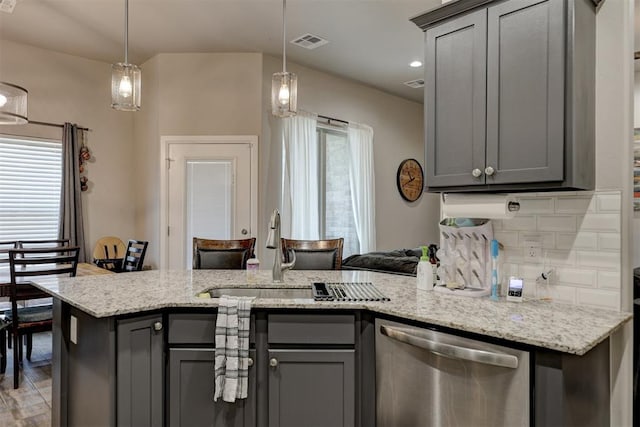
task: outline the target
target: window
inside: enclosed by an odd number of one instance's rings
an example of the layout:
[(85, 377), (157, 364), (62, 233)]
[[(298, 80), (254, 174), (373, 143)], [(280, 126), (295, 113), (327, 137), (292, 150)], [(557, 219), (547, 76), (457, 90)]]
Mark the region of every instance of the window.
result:
[(349, 174), (349, 152), (347, 136), (346, 132), (318, 126), (317, 130), (318, 136), (318, 145), (320, 153), (319, 159), (320, 189), (320, 239), (344, 238), (343, 257), (359, 253), (359, 244), (353, 211)]
[(295, 239), (310, 240), (340, 237), (345, 239), (343, 255), (372, 252), (376, 250), (374, 168), (373, 155), (373, 129), (365, 124), (351, 123), (343, 127), (328, 126), (318, 123), (318, 117), (310, 113), (298, 112), (297, 116), (283, 121), (282, 144), (282, 188), (281, 211), (284, 218), (282, 231)]
[(62, 147), (60, 142), (30, 138), (0, 136), (0, 241), (27, 239), (55, 239), (58, 235), (59, 212), (61, 184)]

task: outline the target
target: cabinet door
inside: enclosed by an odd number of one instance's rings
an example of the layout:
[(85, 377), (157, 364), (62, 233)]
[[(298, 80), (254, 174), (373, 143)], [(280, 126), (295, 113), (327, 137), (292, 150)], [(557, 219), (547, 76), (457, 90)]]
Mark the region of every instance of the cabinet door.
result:
[(562, 181), (564, 176), (564, 43), (564, 0), (511, 0), (488, 8), (488, 36), (487, 53), (488, 61), (487, 84), (487, 166), (496, 170), (491, 176), (488, 172), (486, 179), (487, 184), (499, 184), (554, 181)]
[(162, 316), (154, 315), (118, 321), (117, 328), (117, 426), (163, 426), (163, 333)]
[[(168, 386), (169, 406), (169, 426), (181, 426), (185, 427), (196, 426), (245, 427), (255, 426), (256, 377), (254, 367), (249, 367), (249, 389), (247, 399), (241, 399), (233, 403), (228, 403), (221, 400), (213, 401), (215, 387), (214, 382), (214, 371), (215, 349), (200, 349), (176, 348), (169, 351), (169, 382)], [(251, 361), (255, 360), (255, 350), (249, 350)]]
[(354, 350), (281, 350), (269, 350), (269, 427), (322, 427), (355, 426), (355, 383)]
[(426, 143), (426, 175), (425, 182), (428, 187), (477, 185), (484, 184), (486, 120), (486, 10), (481, 10), (452, 20), (426, 31), (425, 127)]

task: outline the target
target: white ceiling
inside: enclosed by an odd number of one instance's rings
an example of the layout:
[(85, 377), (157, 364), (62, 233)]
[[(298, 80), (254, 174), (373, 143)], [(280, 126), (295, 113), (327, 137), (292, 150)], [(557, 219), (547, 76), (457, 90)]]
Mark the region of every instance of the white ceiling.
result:
[[(287, 59), (303, 65), (355, 80), (405, 98), (422, 102), (422, 90), (406, 87), (403, 82), (423, 77), (423, 68), (411, 69), (407, 63), (423, 57), (423, 33), (408, 19), (440, 4), (442, 0), (288, 0), (287, 5), (287, 41), (305, 33), (311, 33), (330, 40), (329, 44), (310, 50), (287, 43)], [(129, 0), (129, 61), (138, 65), (160, 52), (261, 52), (280, 57), (282, 49), (282, 2), (277, 0)], [(124, 0), (18, 0), (13, 14), (0, 13), (0, 38), (110, 63), (123, 61)], [(299, 81), (299, 88), (304, 88), (304, 81)]]

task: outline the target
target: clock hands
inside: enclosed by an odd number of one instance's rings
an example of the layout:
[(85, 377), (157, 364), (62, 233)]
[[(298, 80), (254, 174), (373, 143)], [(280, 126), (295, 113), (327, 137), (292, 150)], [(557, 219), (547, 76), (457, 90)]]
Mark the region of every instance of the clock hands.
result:
[(408, 184), (415, 180), (417, 178), (413, 176), (412, 176), (410, 172), (408, 174), (410, 178), (409, 180), (402, 185), (403, 187)]

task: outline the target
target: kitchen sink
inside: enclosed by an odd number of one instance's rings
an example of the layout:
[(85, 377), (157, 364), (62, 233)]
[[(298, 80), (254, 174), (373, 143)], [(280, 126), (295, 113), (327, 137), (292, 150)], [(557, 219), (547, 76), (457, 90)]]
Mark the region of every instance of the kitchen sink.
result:
[(211, 298), (218, 298), (224, 295), (231, 296), (241, 296), (272, 299), (313, 299), (313, 293), (311, 287), (305, 288), (295, 287), (272, 286), (274, 287), (227, 287), (211, 289), (207, 291)]

